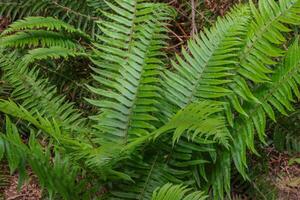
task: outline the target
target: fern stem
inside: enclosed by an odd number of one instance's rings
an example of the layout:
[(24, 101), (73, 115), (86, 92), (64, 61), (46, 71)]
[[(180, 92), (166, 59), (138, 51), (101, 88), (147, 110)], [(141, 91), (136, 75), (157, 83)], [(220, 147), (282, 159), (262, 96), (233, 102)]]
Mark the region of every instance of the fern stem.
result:
[(147, 185), (149, 181), (152, 174), (154, 168), (157, 162), (158, 157), (159, 153), (157, 153), (152, 164), (148, 175), (143, 188), (139, 197), (137, 198), (140, 200), (142, 200), (147, 187)]

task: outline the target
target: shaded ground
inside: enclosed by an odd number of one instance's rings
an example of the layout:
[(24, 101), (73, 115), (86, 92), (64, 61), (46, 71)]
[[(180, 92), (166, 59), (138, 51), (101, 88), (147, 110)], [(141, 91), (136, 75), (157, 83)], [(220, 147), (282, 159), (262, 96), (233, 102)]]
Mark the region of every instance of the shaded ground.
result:
[(278, 191), (278, 199), (281, 200), (299, 200), (300, 198), (300, 164), (296, 162), (292, 163), (291, 160), (296, 157), (300, 158), (300, 154), (292, 156), (292, 157), (289, 155), (285, 153), (280, 153), (274, 150), (274, 148), (268, 148), (267, 151), (268, 151), (269, 163), (269, 170), (270, 172), (269, 177), (272, 183), (273, 184), (274, 184)]
[(15, 176), (10, 177), (10, 182), (9, 186), (5, 189), (4, 194), (4, 199), (7, 200), (40, 200), (42, 196), (42, 192), (38, 185), (35, 177), (33, 176), (31, 176), (27, 182), (21, 187), (20, 191), (18, 191), (18, 175), (13, 175)]

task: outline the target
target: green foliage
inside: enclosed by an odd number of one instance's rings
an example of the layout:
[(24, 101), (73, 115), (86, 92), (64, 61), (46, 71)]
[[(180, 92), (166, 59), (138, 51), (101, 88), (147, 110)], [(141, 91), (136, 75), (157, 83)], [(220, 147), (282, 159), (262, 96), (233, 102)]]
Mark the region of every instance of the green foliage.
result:
[(96, 23), (100, 18), (101, 16), (98, 9), (105, 8), (103, 1), (95, 0), (81, 0), (77, 1), (69, 0), (61, 0), (57, 1), (49, 0), (5, 0), (0, 2), (0, 15), (8, 18), (14, 21), (18, 19), (22, 19), (29, 16), (50, 16), (64, 21), (67, 23), (71, 24), (80, 29), (89, 33), (90, 33), (93, 38), (94, 34), (101, 32), (97, 28)]
[(71, 49), (81, 48), (80, 44), (76, 44), (78, 39), (82, 38), (87, 41), (91, 40), (89, 36), (83, 32), (66, 23), (51, 17), (43, 18), (45, 17), (28, 17), (23, 20), (20, 20), (10, 25), (7, 29), (2, 32), (1, 43), (1, 47), (19, 47), (23, 48), (28, 46), (31, 47), (37, 47), (39, 46), (44, 47), (59, 46)]
[(300, 153), (300, 144), (299, 125), (299, 114), (298, 107), (296, 111), (295, 111), (287, 117), (282, 117), (278, 123), (274, 125), (273, 142), (276, 149), (280, 151), (286, 151), (290, 154)]
[[(88, 199), (100, 197), (111, 199), (205, 199), (208, 194), (213, 199), (223, 199), (230, 194), (232, 162), (243, 178), (247, 178), (247, 150), (258, 154), (255, 146), (256, 138), (265, 145), (267, 119), (276, 120), (276, 115), (285, 115), (294, 110), (292, 105), (300, 95), (298, 88), (300, 81), (300, 49), (298, 39), (286, 42), (286, 33), (291, 31), (291, 26), (299, 24), (300, 0), (260, 0), (257, 6), (251, 3), (234, 7), (224, 18), (219, 18), (213, 27), (205, 30), (189, 40), (186, 48), (169, 63), (164, 51), (167, 43), (168, 22), (174, 15), (174, 10), (165, 4), (151, 3), (144, 0), (116, 0), (101, 2), (92, 0), (80, 1), (77, 5), (68, 1), (39, 1), (38, 6), (29, 7), (36, 1), (32, 0), (15, 10), (14, 16), (9, 11), (10, 3), (0, 9), (14, 18), (39, 15), (48, 17), (30, 17), (14, 22), (0, 37), (2, 49), (0, 63), (3, 81), (10, 91), (0, 102), (0, 112), (12, 117), (14, 124), (7, 116), (0, 140), (0, 158), (3, 152), (12, 172), (18, 170), (24, 180), (27, 165), (31, 167), (38, 177), (41, 185), (48, 191), (50, 197), (57, 195), (64, 199)], [(91, 106), (87, 117), (83, 117), (81, 107), (67, 100), (67, 95), (61, 95), (42, 69), (65, 62), (70, 64), (73, 71), (72, 59), (87, 59), (82, 64), (91, 65), (92, 72), (87, 79), (93, 80), (85, 85), (89, 92), (84, 98)], [(83, 1), (82, 10), (103, 18), (91, 23), (98, 26), (88, 30), (79, 25), (80, 30), (70, 25), (83, 22), (65, 15), (59, 9), (67, 9), (71, 15), (91, 19), (88, 15), (63, 7), (67, 5), (78, 9)], [(58, 18), (49, 17), (54, 7), (58, 10), (53, 16)], [(189, 187), (203, 192), (192, 193)], [(53, 5), (47, 10), (43, 6)]]
[(207, 198), (204, 194), (200, 192), (195, 192), (187, 195), (185, 194), (191, 190), (181, 185), (177, 185), (167, 184), (160, 188), (155, 190), (153, 194), (152, 200), (166, 200), (170, 199), (177, 200), (204, 200)]
[[(58, 193), (65, 199), (79, 198), (79, 194), (83, 192), (82, 187), (83, 181), (77, 182), (78, 167), (74, 166), (70, 166), (70, 164), (66, 158), (62, 159), (57, 152), (53, 158), (51, 154), (50, 146), (45, 147), (40, 145), (34, 136), (33, 132), (31, 133), (27, 146), (23, 143), (16, 126), (12, 123), (8, 117), (6, 119), (6, 128), (5, 130), (6, 134), (1, 134), (1, 141), (3, 145), (8, 162), (11, 173), (18, 169), (20, 180), (21, 185), (26, 175), (26, 164), (28, 163), (33, 171), (38, 177), (41, 186), (46, 188), (49, 193), (50, 197)], [(69, 176), (65, 176), (66, 173)]]
[(97, 121), (95, 126), (107, 139), (121, 144), (126, 143), (131, 139), (147, 135), (157, 127), (151, 122), (158, 121), (154, 114), (157, 110), (156, 106), (159, 100), (159, 81), (158, 77), (161, 72), (163, 63), (160, 59), (164, 54), (160, 51), (164, 46), (166, 37), (164, 34), (166, 31), (163, 20), (168, 19), (168, 12), (160, 7), (166, 7), (165, 5), (146, 3), (142, 1), (132, 1), (131, 4), (119, 1), (115, 2), (119, 4), (119, 8), (108, 2), (108, 6), (112, 9), (112, 13), (105, 12), (104, 14), (109, 20), (98, 25), (104, 34), (98, 38), (105, 44), (95, 44), (95, 53), (93, 60), (97, 67), (93, 69), (95, 73), (93, 77), (98, 83), (107, 87), (105, 89), (89, 86), (89, 89), (94, 93), (102, 96), (101, 100), (93, 99), (87, 100), (92, 104), (101, 109), (101, 114), (93, 118)]
[(202, 102), (190, 104), (183, 109), (178, 112), (163, 126), (154, 132), (156, 137), (160, 136), (163, 133), (173, 132), (173, 143), (178, 142), (182, 135), (186, 134), (189, 140), (193, 140), (196, 138), (201, 138), (210, 139), (228, 148), (230, 135), (226, 127), (225, 120), (223, 116), (213, 116), (214, 114), (219, 113), (223, 110), (222, 104), (215, 102), (202, 101)]
[(56, 88), (52, 86), (47, 79), (40, 78), (39, 74), (39, 70), (36, 68), (28, 69), (28, 65), (23, 65), (21, 61), (18, 61), (17, 55), (6, 55), (6, 58), (2, 53), (1, 58), (1, 68), (4, 73), (3, 77), (7, 82), (13, 89), (10, 97), (18, 101), (22, 102), (22, 106), (28, 109), (32, 114), (36, 116), (37, 112), (41, 115), (50, 118), (54, 118), (58, 121), (63, 124), (65, 128), (78, 129), (84, 123), (85, 119), (81, 117), (81, 113), (76, 110), (71, 103), (65, 101), (66, 97), (58, 95), (56, 91)]

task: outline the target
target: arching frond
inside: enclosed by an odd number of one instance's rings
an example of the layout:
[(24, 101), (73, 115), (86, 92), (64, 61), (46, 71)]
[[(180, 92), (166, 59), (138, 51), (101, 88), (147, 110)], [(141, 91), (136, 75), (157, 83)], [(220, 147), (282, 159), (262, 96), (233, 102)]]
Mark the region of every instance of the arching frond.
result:
[(86, 54), (77, 50), (73, 50), (66, 48), (58, 46), (51, 46), (53, 47), (45, 48), (38, 48), (31, 50), (29, 50), (27, 54), (23, 57), (21, 63), (20, 61), (20, 65), (22, 65), (27, 66), (35, 61), (37, 61), (45, 59), (53, 59), (66, 58), (78, 56), (86, 56)]
[(178, 142), (184, 133), (187, 133), (187, 138), (193, 140), (197, 137), (206, 139), (210, 139), (219, 143), (224, 146), (228, 147), (230, 135), (226, 127), (226, 123), (224, 117), (221, 115), (215, 115), (220, 114), (223, 110), (222, 104), (217, 102), (204, 101), (202, 102), (194, 103), (187, 106), (174, 115), (167, 123), (156, 131), (155, 132), (155, 137), (157, 137), (164, 133), (173, 132), (173, 143)]
[(84, 127), (85, 119), (81, 117), (82, 114), (73, 107), (72, 103), (66, 102), (66, 98), (57, 94), (55, 87), (51, 86), (47, 79), (40, 78), (39, 72), (36, 68), (28, 69), (26, 65), (22, 65), (20, 60), (15, 56), (6, 55), (5, 57), (2, 53), (0, 60), (0, 64), (1, 68), (4, 72), (4, 79), (13, 89), (11, 97), (17, 100), (34, 115), (38, 112), (43, 116), (51, 118), (56, 118), (65, 128), (72, 129), (76, 130)]
[[(79, 181), (79, 184), (76, 179), (79, 173), (77, 166), (71, 166), (67, 159), (64, 159), (59, 156), (58, 152), (55, 152), (55, 156), (53, 159), (49, 147), (44, 147), (39, 144), (32, 133), (29, 139), (28, 145), (24, 144), (19, 134), (16, 126), (6, 116), (6, 125), (5, 134), (1, 133), (0, 136), (0, 142), (3, 149), (3, 152), (6, 157), (8, 161), (8, 164), (12, 174), (17, 168), (19, 173), (19, 180), (21, 185), (26, 177), (26, 170), (27, 164), (29, 165), (37, 177), (41, 186), (46, 188), (51, 197), (57, 193), (66, 199), (75, 198), (79, 198), (79, 195), (82, 195), (84, 191), (84, 181)], [(68, 176), (64, 175), (68, 172)], [(71, 190), (76, 189), (76, 192)]]
[(12, 35), (4, 36), (3, 35), (0, 39), (0, 43), (1, 47), (12, 47), (16, 48), (21, 47), (19, 48), (30, 47), (37, 47), (41, 46), (42, 47), (59, 46), (71, 49), (75, 49), (79, 48), (79, 45), (71, 38), (61, 33), (53, 32), (54, 31), (36, 30), (27, 30), (24, 32), (18, 32)]
[(255, 152), (254, 143), (254, 134), (257, 133), (261, 141), (264, 143), (265, 139), (266, 118), (268, 117), (275, 121), (275, 110), (286, 116), (288, 111), (293, 111), (292, 102), (295, 102), (294, 97), (300, 98), (298, 87), (300, 83), (300, 78), (299, 74), (300, 70), (300, 51), (299, 42), (297, 39), (286, 53), (283, 63), (278, 65), (271, 78), (271, 83), (263, 85), (256, 89), (254, 93), (262, 104), (250, 104), (244, 107), (248, 114), (249, 112), (249, 118), (241, 118), (236, 124), (234, 128), (235, 133), (234, 136), (236, 138), (234, 142), (234, 153), (233, 158), (240, 171), (243, 171), (243, 166), (240, 164), (246, 165), (246, 145)]
[(152, 200), (170, 200), (168, 199), (177, 200), (204, 200), (208, 198), (209, 197), (205, 196), (203, 192), (194, 192), (190, 193), (191, 189), (187, 188), (188, 187), (181, 185), (177, 185), (167, 184), (159, 188), (158, 188), (154, 191), (153, 195)]
[(57, 30), (55, 31), (64, 31), (68, 33), (77, 34), (83, 37), (88, 38), (89, 38), (89, 36), (83, 32), (64, 22), (60, 20), (58, 20), (52, 17), (28, 17), (22, 20), (19, 20), (13, 23), (6, 29), (2, 32), (2, 35), (5, 35), (22, 30), (39, 29), (43, 28), (51, 31)]
[[(226, 123), (225, 118), (219, 115), (223, 112), (223, 107), (221, 103), (204, 101), (192, 104), (181, 110), (166, 124), (149, 135), (136, 139), (131, 143), (126, 146), (127, 150), (132, 151), (132, 148), (136, 148), (141, 144), (156, 139), (155, 143), (149, 145), (148, 151), (155, 152), (155, 156), (146, 156), (145, 160), (139, 157), (135, 157), (129, 160), (127, 165), (121, 167), (124, 168), (135, 169), (129, 175), (139, 178), (134, 178), (135, 184), (128, 186), (121, 185), (120, 187), (116, 186), (118, 193), (112, 192), (113, 195), (119, 197), (126, 196), (130, 199), (150, 199), (149, 196), (156, 187), (159, 187), (168, 182), (177, 183), (184, 181), (189, 180), (193, 183), (191, 179), (196, 173), (199, 181), (202, 180), (214, 186), (215, 191), (219, 195), (223, 195), (223, 186), (228, 193), (229, 191), (227, 184), (230, 177), (228, 171), (230, 168), (230, 157), (228, 153), (228, 147), (230, 135), (226, 127)], [(205, 172), (207, 167), (213, 168), (218, 175), (211, 176)], [(140, 165), (146, 161), (147, 165)], [(218, 152), (218, 148), (223, 149)], [(173, 142), (169, 139), (173, 138)], [(162, 147), (157, 150), (159, 146)]]
[[(169, 71), (165, 72), (164, 86), (165, 96), (168, 100), (179, 108), (183, 108), (190, 103), (202, 99), (214, 99), (226, 96), (232, 92), (228, 87), (228, 84), (234, 80), (231, 72), (235, 69), (235, 65), (237, 62), (237, 55), (243, 44), (242, 38), (246, 33), (250, 16), (249, 7), (245, 6), (236, 8), (224, 18), (217, 21), (215, 27), (200, 33), (200, 34), (193, 39), (189, 40), (188, 45), (188, 50), (182, 49), (183, 58), (177, 55), (177, 62), (173, 61), (173, 66), (176, 70), (176, 73)], [(163, 114), (169, 114), (167, 112)]]
[(245, 45), (239, 56), (239, 74), (246, 78), (255, 82), (259, 82), (270, 81), (270, 78), (266, 75), (272, 72), (272, 69), (268, 67), (276, 62), (271, 58), (282, 56), (284, 52), (278, 45), (282, 44), (286, 40), (282, 33), (288, 32), (291, 30), (285, 24), (294, 24), (296, 25), (300, 23), (299, 17), (300, 13), (300, 1), (296, 0), (280, 0), (278, 3), (273, 0), (260, 0), (257, 9), (254, 4), (250, 1), (251, 12), (254, 19), (251, 24), (245, 41), (246, 41)]
[[(79, 165), (83, 168), (91, 172), (100, 179), (105, 180), (109, 178), (114, 180), (116, 179), (131, 180), (129, 176), (124, 173), (114, 170), (117, 162), (126, 158), (126, 152), (123, 152), (123, 148), (121, 145), (112, 147), (112, 143), (103, 144), (99, 147), (96, 147), (92, 140), (88, 138), (90, 136), (82, 135), (76, 135), (72, 136), (68, 130), (63, 129), (62, 124), (55, 120), (55, 118), (50, 119), (43, 117), (39, 114), (36, 116), (33, 115), (27, 110), (22, 106), (18, 105), (11, 101), (6, 101), (2, 100), (0, 103), (0, 111), (18, 119), (29, 122), (33, 126), (48, 136), (49, 136), (50, 141), (53, 141), (53, 145), (55, 145), (55, 149), (59, 150), (65, 153), (73, 163), (72, 165), (75, 166)], [(15, 166), (14, 170), (17, 168)], [(92, 134), (91, 132), (88, 134)]]
[(273, 0), (260, 0), (258, 4), (258, 10), (252, 1), (249, 2), (253, 19), (249, 27), (247, 35), (244, 41), (244, 45), (238, 56), (239, 57), (237, 67), (238, 65), (237, 71), (238, 75), (235, 76), (234, 82), (230, 86), (234, 92), (234, 94), (230, 95), (230, 99), (231, 103), (236, 110), (245, 116), (248, 114), (242, 109), (240, 98), (244, 100), (259, 103), (259, 101), (253, 95), (249, 86), (246, 81), (247, 80), (257, 83), (267, 82), (270, 81), (270, 74), (273, 72), (272, 65), (277, 64), (273, 58), (280, 57), (285, 53), (281, 46), (285, 41), (284, 33), (291, 31), (287, 24), (299, 24), (300, 22), (299, 18), (300, 10), (300, 1), (288, 0), (280, 0), (278, 3)]
[(114, 13), (103, 13), (110, 21), (100, 23), (100, 27), (105, 34), (99, 37), (105, 45), (99, 44), (95, 44), (95, 56), (93, 60), (97, 67), (93, 69), (95, 73), (94, 78), (97, 82), (105, 87), (105, 89), (89, 86), (90, 90), (94, 93), (103, 97), (102, 100), (89, 100), (90, 103), (100, 108), (100, 115), (93, 117), (97, 122), (96, 128), (103, 132), (103, 137), (109, 140), (115, 141), (119, 143), (125, 143), (130, 139), (146, 135), (156, 128), (152, 122), (158, 120), (151, 114), (158, 111), (155, 106), (158, 102), (159, 94), (159, 75), (163, 62), (159, 59), (162, 55), (161, 49), (164, 45), (165, 34), (164, 21), (168, 16), (163, 9), (166, 5), (162, 4), (163, 8), (158, 8), (160, 4), (153, 4), (142, 1), (132, 1), (128, 2), (114, 1), (117, 4), (107, 3)]
[(104, 2), (99, 0), (80, 0), (76, 1), (70, 0), (61, 0), (57, 1), (49, 0), (5, 0), (0, 2), (0, 15), (8, 18), (14, 21), (18, 19), (22, 19), (29, 16), (51, 16), (64, 21), (69, 24), (73, 25), (85, 32), (90, 33), (94, 37), (96, 33), (100, 33), (100, 31), (96, 25), (96, 21), (100, 19), (100, 15), (97, 9), (103, 9)]

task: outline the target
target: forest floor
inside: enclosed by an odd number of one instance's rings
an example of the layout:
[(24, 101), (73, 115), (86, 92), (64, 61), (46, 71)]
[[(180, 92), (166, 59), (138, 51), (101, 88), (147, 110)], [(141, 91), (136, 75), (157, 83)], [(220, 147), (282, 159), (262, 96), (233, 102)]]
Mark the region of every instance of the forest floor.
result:
[[(240, 188), (236, 188), (232, 195), (234, 200), (271, 200), (271, 196), (273, 200), (300, 200), (300, 165), (296, 163), (291, 163), (292, 157), (287, 154), (278, 152), (273, 148), (265, 148), (266, 153), (268, 160), (267, 159), (268, 173), (266, 174), (262, 174), (255, 179), (251, 184), (253, 187), (257, 187), (254, 191), (261, 194), (254, 195), (257, 197), (250, 197)], [(42, 190), (39, 186), (36, 177), (28, 170), (29, 174), (29, 178), (23, 186), (18, 190), (18, 173), (11, 176), (9, 174), (9, 170), (3, 164), (1, 171), (6, 173), (7, 181), (6, 179), (7, 184), (2, 190), (0, 185), (0, 194), (2, 191), (5, 200), (42, 200)], [(262, 179), (266, 185), (263, 187), (270, 187), (266, 189), (260, 188)], [(277, 196), (272, 196), (273, 195), (269, 193), (273, 193)]]
[[(295, 162), (293, 162), (293, 157), (285, 153), (281, 153), (277, 152), (274, 148), (266, 148), (268, 158), (268, 162), (269, 170), (268, 178), (273, 185), (274, 185), (278, 192), (278, 200), (299, 200), (300, 198), (300, 167), (299, 163)], [(300, 155), (296, 156), (299, 158)]]

